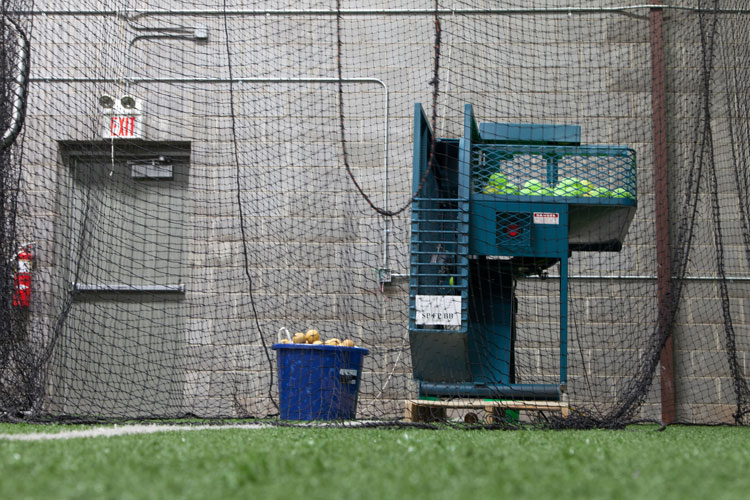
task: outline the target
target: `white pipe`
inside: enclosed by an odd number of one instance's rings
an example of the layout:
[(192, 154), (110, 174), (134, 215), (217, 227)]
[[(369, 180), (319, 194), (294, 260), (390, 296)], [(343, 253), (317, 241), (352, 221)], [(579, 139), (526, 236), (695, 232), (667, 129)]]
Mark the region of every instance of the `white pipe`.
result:
[(195, 40), (195, 37), (187, 34), (150, 34), (146, 35), (139, 35), (132, 38), (128, 45), (125, 67), (125, 93), (127, 96), (130, 92), (129, 86), (132, 79), (131, 74), (133, 46), (139, 41), (143, 40), (166, 39)]
[[(118, 16), (123, 18), (135, 29), (147, 29), (132, 26), (131, 21), (137, 18), (151, 16), (360, 16), (383, 15), (407, 16), (462, 15), (519, 15), (554, 14), (625, 13), (635, 10), (658, 9), (668, 9), (715, 13), (750, 13), (750, 9), (707, 9), (657, 4), (639, 4), (614, 7), (580, 7), (534, 8), (478, 9), (456, 9), (455, 5), (450, 9), (353, 9), (327, 10), (315, 9), (311, 10), (299, 9), (280, 10), (224, 9), (162, 10), (133, 9), (119, 10), (34, 10), (18, 12), (25, 15), (66, 16)], [(383, 180), (384, 210), (389, 210), (388, 185), (389, 177), (388, 166), (389, 132), (389, 97), (387, 85), (377, 79), (370, 79), (382, 85), (385, 89), (384, 160), (384, 176)], [(326, 82), (332, 80), (320, 79), (240, 79), (233, 81), (258, 82)], [(389, 236), (388, 219), (384, 217), (383, 254), (383, 268), (388, 269), (388, 252)], [(130, 82), (137, 80), (125, 79), (126, 93)], [(342, 79), (342, 81), (364, 81), (359, 79)], [(200, 79), (205, 83), (209, 79)], [(336, 84), (339, 79), (332, 79)], [(146, 79), (137, 79), (142, 82)]]
[(150, 16), (310, 16), (358, 16), (389, 15), (400, 16), (423, 15), (427, 16), (457, 14), (462, 15), (520, 15), (626, 13), (636, 10), (648, 10), (652, 9), (685, 11), (693, 13), (742, 14), (750, 13), (750, 9), (716, 9), (710, 8), (655, 4), (635, 4), (609, 7), (567, 7), (545, 8), (507, 8), (479, 9), (475, 8), (453, 9), (358, 9), (324, 10), (320, 9), (306, 10), (300, 9), (272, 10), (229, 9), (225, 10), (207, 9), (177, 10), (128, 9), (122, 10), (32, 10), (10, 11), (15, 15), (78, 16), (118, 16), (128, 19)]
[[(383, 146), (384, 150), (383, 159), (384, 209), (388, 210), (389, 155), (389, 89), (385, 82), (377, 78), (363, 77), (334, 78), (320, 77), (293, 77), (289, 78), (269, 77), (251, 77), (247, 78), (234, 78), (230, 80), (235, 83), (332, 83), (373, 83), (381, 85), (384, 91), (384, 118), (383, 125), (385, 137)], [(149, 83), (228, 83), (230, 78), (194, 78), (188, 77), (172, 78), (137, 77), (133, 78), (126, 78), (126, 84)], [(34, 77), (29, 80), (35, 83), (122, 83), (122, 79), (112, 78), (48, 77)], [(387, 270), (388, 258), (388, 227), (385, 220), (383, 257), (384, 267)]]
[[(389, 139), (389, 120), (386, 118), (384, 130), (385, 135), (384, 142), (384, 166), (383, 182), (384, 204), (383, 208), (386, 212), (389, 211), (389, 193), (388, 189), (389, 179), (389, 165), (388, 161)], [(388, 272), (389, 253), (388, 249), (389, 241), (389, 217), (383, 216), (384, 231), (383, 240), (383, 269)], [(387, 87), (386, 87), (384, 107), (386, 117), (389, 117), (389, 97)]]
[[(612, 276), (590, 275), (570, 275), (567, 279), (612, 280), (657, 280), (657, 275), (630, 275)], [(689, 281), (718, 281), (722, 280), (731, 281), (750, 281), (750, 276), (727, 276), (723, 278), (715, 276), (686, 276), (682, 278), (673, 277), (672, 279), (679, 279)], [(525, 279), (559, 279), (560, 275), (549, 275), (542, 278), (535, 275), (525, 277)], [(390, 275), (394, 278), (409, 278), (411, 275), (407, 273), (395, 274)]]

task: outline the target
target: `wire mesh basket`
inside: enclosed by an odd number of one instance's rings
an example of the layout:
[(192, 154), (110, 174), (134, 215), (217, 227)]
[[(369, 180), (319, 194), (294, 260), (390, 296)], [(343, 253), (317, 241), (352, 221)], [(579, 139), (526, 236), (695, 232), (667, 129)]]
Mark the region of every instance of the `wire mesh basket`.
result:
[(637, 195), (635, 151), (622, 146), (566, 146), (474, 144), (471, 153), (471, 195), (550, 197), (572, 197), (604, 200), (623, 199), (635, 200)]

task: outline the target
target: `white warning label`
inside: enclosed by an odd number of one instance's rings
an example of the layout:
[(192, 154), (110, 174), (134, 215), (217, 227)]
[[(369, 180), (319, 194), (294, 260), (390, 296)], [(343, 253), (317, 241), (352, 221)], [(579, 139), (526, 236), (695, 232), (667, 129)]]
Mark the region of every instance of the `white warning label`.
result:
[(544, 224), (559, 225), (559, 213), (534, 212), (533, 217), (533, 224)]
[(461, 326), (461, 296), (447, 296), (417, 295), (415, 300), (416, 312), (416, 325), (430, 325)]

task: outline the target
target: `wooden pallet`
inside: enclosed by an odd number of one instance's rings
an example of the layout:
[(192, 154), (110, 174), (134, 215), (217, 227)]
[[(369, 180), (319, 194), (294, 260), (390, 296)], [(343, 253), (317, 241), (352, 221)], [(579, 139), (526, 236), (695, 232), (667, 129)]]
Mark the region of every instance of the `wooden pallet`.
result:
[(420, 422), (446, 419), (446, 410), (450, 408), (469, 409), (484, 409), (487, 415), (486, 422), (491, 424), (501, 417), (498, 412), (505, 409), (561, 412), (562, 418), (567, 418), (570, 411), (567, 401), (525, 401), (517, 400), (495, 401), (476, 399), (462, 399), (445, 401), (417, 399), (419, 400), (406, 400), (406, 408), (405, 421), (410, 422)]

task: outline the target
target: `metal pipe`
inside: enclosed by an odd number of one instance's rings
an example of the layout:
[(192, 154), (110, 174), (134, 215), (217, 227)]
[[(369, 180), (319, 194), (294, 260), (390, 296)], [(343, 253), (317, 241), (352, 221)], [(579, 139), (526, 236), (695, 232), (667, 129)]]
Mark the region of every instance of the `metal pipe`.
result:
[(112, 284), (89, 284), (73, 283), (73, 290), (80, 292), (130, 292), (165, 293), (185, 293), (185, 284), (165, 285), (136, 285), (116, 283)]
[[(384, 91), (384, 115), (383, 126), (384, 130), (383, 159), (384, 177), (383, 175), (385, 207), (383, 208), (388, 209), (389, 156), (389, 134), (390, 94), (389, 89), (385, 82), (378, 78), (364, 77), (333, 78), (321, 77), (301, 77), (283, 78), (261, 77), (251, 77), (249, 78), (234, 78), (230, 80), (236, 83), (335, 83), (343, 82), (348, 83), (374, 83), (382, 86)], [(209, 84), (230, 82), (229, 78), (198, 78), (184, 77), (174, 78), (139, 77), (125, 79), (126, 89), (130, 83), (202, 83)], [(123, 83), (122, 79), (116, 78), (62, 77), (34, 77), (29, 80), (35, 83)], [(387, 221), (385, 219), (383, 259), (385, 269), (387, 269), (388, 259), (388, 246), (389, 242)]]
[[(658, 280), (660, 276), (654, 275), (633, 275), (611, 276), (579, 275), (573, 275), (568, 277), (570, 279), (607, 280)], [(723, 278), (718, 276), (685, 276), (681, 278), (674, 277), (671, 279), (679, 279), (689, 281), (717, 281), (721, 280), (732, 281), (750, 281), (750, 276), (728, 276)], [(559, 276), (555, 275), (553, 276), (546, 276), (544, 279), (548, 278), (553, 279), (559, 279)], [(540, 279), (538, 276), (529, 276), (528, 278)]]
[(151, 16), (317, 16), (371, 16), (376, 15), (401, 16), (467, 15), (535, 15), (617, 13), (627, 14), (632, 11), (656, 9), (683, 11), (694, 13), (739, 14), (750, 14), (750, 9), (718, 9), (672, 5), (650, 4), (637, 4), (609, 7), (566, 7), (544, 8), (504, 8), (482, 9), (475, 8), (449, 9), (358, 9), (325, 10), (319, 9), (306, 10), (302, 9), (274, 10), (229, 9), (225, 10), (210, 9), (168, 10), (138, 9), (112, 10), (28, 10), (10, 11), (14, 15), (79, 16), (116, 16), (128, 19)]
[(147, 27), (139, 26), (132, 24), (128, 22), (130, 28), (136, 31), (158, 32), (169, 33), (176, 33), (187, 34), (194, 33), (198, 26), (188, 27)]
[[(612, 276), (590, 275), (570, 275), (567, 279), (596, 280), (657, 280), (659, 276), (653, 275), (630, 275)], [(723, 278), (716, 276), (687, 276), (678, 279), (687, 281), (717, 281), (721, 280), (743, 282), (750, 282), (750, 276), (727, 276)], [(559, 279), (560, 275), (549, 275), (542, 278), (538, 276), (534, 275), (523, 278), (526, 279)], [(411, 274), (405, 273), (392, 273), (391, 278), (409, 278)]]
[[(577, 276), (571, 276), (568, 278), (583, 279), (612, 279), (635, 280), (656, 280), (660, 277), (656, 275), (649, 275), (635, 276), (631, 275), (617, 276), (595, 276), (579, 275)], [(687, 276), (680, 278), (674, 277), (671, 279), (679, 279), (689, 281), (717, 281), (721, 280), (732, 281), (750, 281), (750, 277), (746, 276), (728, 276), (723, 278), (718, 276)], [(549, 278), (555, 278), (558, 276), (549, 276)]]
[[(671, 329), (674, 317), (671, 280), (671, 258), (670, 241), (668, 165), (665, 58), (663, 27), (663, 12), (661, 8), (654, 8), (649, 12), (652, 90), (652, 139), (654, 151), (653, 174), (653, 185), (655, 196), (655, 212), (658, 316), (657, 317), (658, 330), (664, 341), (660, 354), (660, 381), (662, 422), (669, 425), (675, 421), (675, 387), (673, 338)], [(660, 6), (664, 1), (658, 1)]]
[[(195, 40), (195, 36), (186, 34), (149, 34), (145, 35), (138, 35), (132, 38), (129, 42), (126, 57), (125, 72), (126, 70), (125, 85), (125, 95), (129, 94), (130, 81), (132, 81), (131, 70), (132, 64), (133, 48), (136, 43), (142, 40), (171, 39), (188, 40)], [(152, 30), (158, 30), (161, 28), (155, 28)], [(150, 29), (143, 29), (150, 32)]]
[(489, 398), (497, 399), (502, 398), (552, 400), (559, 401), (561, 397), (561, 386), (557, 384), (493, 384), (479, 385), (469, 382), (434, 382), (420, 381), (419, 386), (420, 395), (430, 397), (453, 397), (459, 394), (464, 397)]
[[(373, 83), (381, 85), (384, 91), (384, 151), (383, 164), (387, 174), (389, 163), (388, 159), (389, 153), (389, 89), (385, 82), (378, 78), (362, 77), (335, 78), (321, 77), (293, 77), (289, 78), (271, 77), (251, 77), (249, 78), (235, 78), (231, 79), (235, 83), (337, 83), (341, 81), (345, 83)], [(131, 83), (201, 83), (210, 84), (230, 82), (229, 78), (203, 78), (181, 77), (172, 78), (146, 77), (137, 77), (128, 79)], [(36, 76), (29, 79), (32, 83), (123, 83), (123, 79), (117, 78), (59, 77)]]
[(26, 96), (29, 68), (29, 44), (25, 34), (21, 28), (13, 21), (6, 16), (3, 16), (3, 23), (7, 28), (16, 33), (18, 46), (18, 51), (15, 72), (13, 76), (13, 95), (11, 119), (9, 126), (0, 139), (0, 150), (4, 150), (11, 145), (12, 145), (20, 132), (24, 122), (26, 105)]
[[(388, 189), (389, 177), (388, 150), (389, 146), (389, 120), (386, 119), (385, 123), (384, 158), (383, 190), (384, 196), (383, 209), (389, 212), (389, 193)], [(383, 256), (383, 266), (384, 272), (388, 272), (389, 253), (388, 249), (389, 241), (389, 218), (383, 215), (384, 232), (383, 239), (384, 243)], [(386, 88), (384, 108), (386, 116), (389, 116), (389, 101), (387, 89)]]

